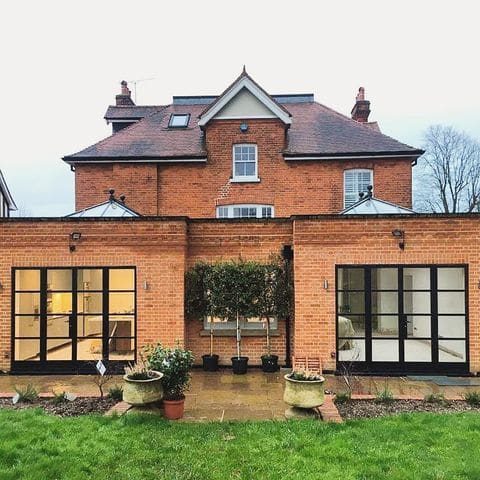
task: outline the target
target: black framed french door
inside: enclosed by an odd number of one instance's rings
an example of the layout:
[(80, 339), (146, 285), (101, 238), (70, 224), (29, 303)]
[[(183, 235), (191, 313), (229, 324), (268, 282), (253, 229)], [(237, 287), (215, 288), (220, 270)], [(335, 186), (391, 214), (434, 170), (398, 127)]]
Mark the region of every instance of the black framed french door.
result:
[(339, 369), (346, 366), (358, 371), (377, 373), (468, 373), (468, 306), (467, 265), (341, 265), (336, 268), (336, 307), (337, 361)]
[(23, 267), (12, 269), (12, 365), (12, 371), (21, 373), (94, 371), (94, 365), (100, 359), (108, 364), (112, 371), (118, 370), (127, 362), (136, 360), (136, 272), (134, 267)]

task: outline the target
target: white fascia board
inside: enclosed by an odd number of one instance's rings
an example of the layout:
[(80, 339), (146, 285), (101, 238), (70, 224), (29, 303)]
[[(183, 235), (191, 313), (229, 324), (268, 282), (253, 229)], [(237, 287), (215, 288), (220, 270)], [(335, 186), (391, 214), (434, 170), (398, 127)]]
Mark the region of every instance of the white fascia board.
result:
[(238, 94), (242, 88), (246, 88), (251, 93), (262, 103), (269, 109), (281, 120), (286, 124), (291, 125), (291, 117), (273, 101), (262, 91), (247, 77), (243, 77), (227, 92), (221, 97), (217, 103), (200, 118), (198, 125), (201, 127), (205, 126), (210, 120), (214, 118), (216, 114)]
[(9, 210), (16, 211), (17, 207), (9, 190), (5, 180), (1, 171), (0, 172), (0, 189), (4, 195), (6, 200), (7, 201)]
[(297, 160), (302, 161), (309, 160), (351, 160), (360, 159), (383, 158), (389, 158), (408, 157), (417, 158), (421, 155), (415, 154), (372, 154), (368, 155), (362, 155), (330, 156), (320, 156), (316, 157), (310, 156), (284, 156), (284, 161), (293, 161)]

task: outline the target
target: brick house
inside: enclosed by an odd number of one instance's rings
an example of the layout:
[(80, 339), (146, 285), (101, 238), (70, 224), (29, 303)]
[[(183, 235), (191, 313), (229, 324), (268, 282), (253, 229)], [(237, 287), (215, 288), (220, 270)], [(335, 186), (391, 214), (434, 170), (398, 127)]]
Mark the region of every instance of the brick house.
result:
[[(75, 173), (76, 212), (65, 218), (0, 220), (0, 369), (21, 372), (78, 371), (101, 357), (113, 367), (135, 359), (143, 344), (159, 341), (170, 344), (178, 340), (200, 357), (210, 349), (206, 321), (184, 321), (184, 273), (194, 262), (238, 258), (265, 260), (273, 253), (293, 252), (295, 303), (293, 318), (276, 320), (273, 325), (273, 350), (286, 365), (293, 354), (321, 356), (325, 370), (335, 370), (346, 362), (365, 372), (396, 373), (415, 372), (466, 373), (480, 370), (478, 317), (479, 301), (473, 286), (479, 283), (477, 238), (479, 231), (477, 214), (443, 215), (415, 214), (412, 210), (412, 167), (423, 152), (383, 135), (375, 122), (369, 122), (370, 104), (360, 88), (350, 119), (314, 101), (312, 94), (270, 95), (244, 71), (220, 96), (174, 97), (171, 105), (135, 106), (125, 81), (114, 105), (109, 107), (104, 118), (112, 125), (112, 135), (78, 153), (63, 157)], [(243, 353), (257, 366), (265, 349), (265, 331), (261, 323), (243, 318)], [(235, 351), (235, 335), (229, 322), (216, 322), (215, 349), (226, 366)]]

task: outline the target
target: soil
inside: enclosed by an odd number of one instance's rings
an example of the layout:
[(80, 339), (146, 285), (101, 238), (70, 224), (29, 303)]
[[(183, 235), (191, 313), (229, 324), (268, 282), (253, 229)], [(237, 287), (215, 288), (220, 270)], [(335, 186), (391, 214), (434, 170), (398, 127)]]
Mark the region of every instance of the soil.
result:
[(439, 403), (427, 402), (423, 400), (395, 400), (390, 403), (380, 403), (373, 400), (351, 400), (345, 403), (335, 403), (343, 419), (373, 418), (390, 415), (395, 415), (403, 413), (423, 412), (442, 413), (451, 413), (472, 411), (476, 412), (480, 412), (480, 406), (473, 406), (464, 401), (457, 400), (453, 401), (446, 401)]
[(70, 401), (65, 401), (56, 405), (51, 398), (47, 399), (39, 399), (32, 403), (27, 403), (19, 402), (13, 406), (11, 398), (0, 398), (0, 408), (9, 408), (19, 410), (29, 408), (41, 408), (50, 414), (63, 417), (69, 417), (95, 413), (99, 414), (103, 414), (118, 402), (112, 398), (83, 397)]

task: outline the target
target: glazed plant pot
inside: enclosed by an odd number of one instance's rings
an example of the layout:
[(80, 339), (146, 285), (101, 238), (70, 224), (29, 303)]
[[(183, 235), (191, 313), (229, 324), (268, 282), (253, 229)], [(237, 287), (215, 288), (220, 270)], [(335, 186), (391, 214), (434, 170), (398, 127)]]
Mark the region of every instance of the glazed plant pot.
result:
[(128, 403), (135, 406), (147, 405), (151, 403), (160, 401), (162, 399), (163, 395), (162, 381), (163, 373), (155, 371), (151, 372), (157, 376), (144, 380), (131, 379), (127, 374), (123, 376), (124, 383), (123, 392), (123, 400)]
[(268, 373), (272, 373), (277, 371), (279, 367), (278, 366), (278, 356), (276, 355), (269, 355), (267, 356), (262, 356), (261, 358), (262, 364), (262, 368), (263, 372)]
[(234, 375), (235, 374), (245, 374), (247, 373), (248, 363), (248, 357), (233, 357), (231, 358), (233, 370)]
[(299, 408), (314, 408), (322, 405), (324, 401), (324, 384), (325, 380), (322, 376), (319, 380), (310, 381), (302, 380), (296, 380), (289, 378), (290, 373), (284, 376), (285, 379), (284, 402), (290, 405)]
[(164, 415), (166, 419), (172, 420), (176, 420), (182, 418), (184, 414), (184, 405), (185, 399), (181, 399), (179, 400), (163, 400), (164, 411)]
[(211, 355), (204, 355), (202, 356), (203, 366), (203, 370), (207, 372), (214, 372), (218, 370), (218, 366), (219, 356), (215, 354)]

